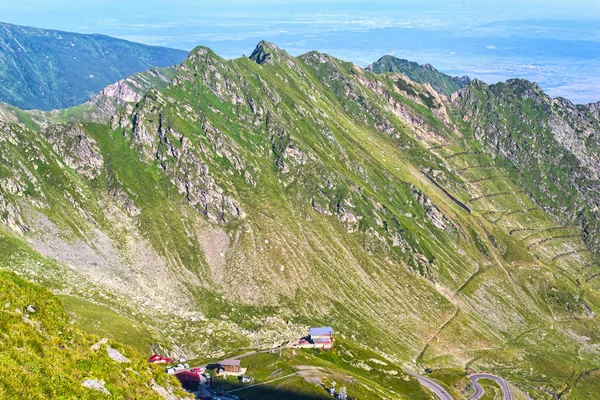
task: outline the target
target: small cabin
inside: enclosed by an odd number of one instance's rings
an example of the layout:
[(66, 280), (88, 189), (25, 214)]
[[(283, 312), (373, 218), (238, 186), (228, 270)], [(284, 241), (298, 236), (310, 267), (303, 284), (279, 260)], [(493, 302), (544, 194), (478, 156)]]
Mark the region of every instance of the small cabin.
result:
[(310, 328), (309, 330), (308, 339), (310, 343), (314, 345), (314, 348), (319, 348), (323, 349), (328, 350), (333, 348), (333, 343), (334, 339), (333, 337), (334, 333), (333, 328), (329, 327), (317, 327), (315, 328)]
[(313, 341), (315, 348), (330, 349), (334, 348), (333, 347), (333, 339), (331, 338), (324, 337), (322, 338), (315, 338)]
[(318, 327), (316, 328), (310, 328), (309, 331), (309, 335), (310, 339), (314, 341), (316, 339), (322, 338), (326, 338), (333, 339), (334, 332), (332, 327)]
[(236, 373), (240, 372), (241, 364), (240, 360), (226, 359), (228, 360), (221, 361), (219, 364), (221, 367), (225, 372)]

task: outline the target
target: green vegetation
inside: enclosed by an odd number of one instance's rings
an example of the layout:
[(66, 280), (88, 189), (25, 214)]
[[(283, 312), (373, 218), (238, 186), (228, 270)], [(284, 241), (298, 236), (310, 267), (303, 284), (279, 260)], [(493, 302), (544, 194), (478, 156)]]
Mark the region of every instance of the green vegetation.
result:
[[(375, 353), (342, 339), (337, 339), (333, 351), (306, 350), (300, 349), (294, 350), (286, 349), (282, 355), (268, 353), (249, 356), (242, 359), (242, 367), (248, 369), (246, 373), (255, 379), (254, 384), (267, 383), (253, 388), (240, 390), (238, 395), (249, 399), (278, 398), (275, 396), (297, 396), (297, 398), (330, 398), (325, 389), (335, 386), (338, 390), (342, 387), (346, 387), (348, 395), (357, 399), (399, 398), (412, 399), (429, 399), (430, 395), (414, 378), (404, 373), (401, 367), (383, 359)], [(240, 383), (234, 376), (227, 379), (215, 378), (214, 384), (218, 391), (234, 390), (249, 385)]]
[(152, 67), (167, 67), (182, 61), (186, 55), (186, 51), (144, 45), (100, 35), (88, 35), (26, 27), (0, 23), (0, 44), (4, 50), (0, 55), (0, 101), (8, 103), (22, 109), (34, 109), (49, 110), (76, 106), (86, 101), (107, 86), (137, 72), (144, 71)]
[[(3, 266), (59, 292), (77, 328), (130, 345), (145, 353), (160, 346), (172, 355), (212, 361), (258, 348), (266, 348), (301, 337), (309, 325), (332, 325), (340, 338), (333, 352), (287, 351), (281, 360), (269, 353), (245, 358), (259, 382), (299, 372), (270, 386), (273, 391), (320, 396), (324, 395), (314, 375), (325, 385), (342, 381), (357, 398), (426, 398), (430, 395), (402, 370), (428, 371), (458, 397), (466, 393), (465, 371), (488, 370), (504, 377), (534, 398), (565, 392), (586, 399), (589, 373), (600, 362), (598, 324), (600, 276), (593, 254), (593, 209), (585, 208), (575, 219), (590, 223), (578, 224), (558, 212), (568, 199), (584, 204), (575, 186), (564, 193), (568, 172), (546, 186), (523, 175), (530, 164), (523, 150), (514, 158), (508, 145), (519, 142), (519, 150), (537, 148), (549, 132), (527, 128), (544, 119), (543, 110), (529, 99), (536, 92), (523, 82), (513, 82), (510, 89), (473, 82), (455, 103), (442, 102), (422, 87), (390, 74), (375, 74), (315, 51), (296, 58), (263, 41), (251, 59), (224, 60), (205, 47), (195, 49), (166, 86), (155, 82), (138, 103), (115, 108), (110, 126), (79, 110), (64, 110), (62, 117), (77, 120), (39, 130), (35, 119), (6, 122), (0, 150), (0, 213), (7, 228), (0, 243)], [(551, 160), (568, 150), (557, 146), (542, 159), (550, 172), (563, 168)], [(511, 137), (499, 135), (491, 126), (509, 126)], [(475, 126), (486, 121), (485, 136)], [(496, 133), (501, 152), (491, 146)], [(569, 154), (559, 159), (572, 164)], [(305, 365), (313, 373), (299, 373)]]
[(69, 296), (58, 296), (72, 321), (80, 330), (101, 337), (110, 337), (122, 344), (138, 349), (142, 354), (146, 354), (150, 345), (156, 342), (157, 333), (150, 330), (149, 327), (140, 323), (125, 317), (103, 306), (92, 303), (82, 298)]
[[(0, 398), (106, 398), (105, 394), (83, 387), (82, 383), (88, 379), (103, 381), (107, 389), (114, 398), (137, 398), (158, 399), (162, 398), (151, 389), (152, 381), (164, 387), (178, 386), (178, 382), (158, 370), (149, 368), (144, 356), (129, 348), (110, 342), (111, 346), (129, 358), (130, 362), (118, 363), (109, 357), (104, 346), (95, 352), (89, 348), (100, 338), (84, 334), (71, 326), (59, 300), (46, 290), (26, 282), (15, 274), (2, 270), (0, 276), (0, 331), (2, 335), (0, 342)], [(183, 390), (174, 388), (178, 395), (185, 396)]]

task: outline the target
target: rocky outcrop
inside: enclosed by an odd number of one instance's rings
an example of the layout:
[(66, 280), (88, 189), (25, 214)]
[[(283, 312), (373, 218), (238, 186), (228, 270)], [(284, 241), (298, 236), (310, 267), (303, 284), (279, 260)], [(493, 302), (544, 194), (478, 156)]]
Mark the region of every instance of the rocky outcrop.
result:
[(278, 60), (278, 56), (277, 54), (279, 49), (274, 45), (265, 41), (261, 41), (254, 50), (251, 54), (249, 58), (254, 61), (258, 64), (272, 64)]
[(162, 386), (157, 384), (154, 380), (152, 380), (151, 385), (152, 390), (160, 396), (165, 400), (180, 400), (181, 398), (176, 396), (171, 392), (166, 389)]
[(113, 360), (120, 363), (127, 363), (131, 361), (117, 350), (108, 345), (107, 344), (106, 348), (108, 356)]
[(82, 386), (83, 386), (91, 390), (100, 392), (104, 394), (104, 395), (111, 396), (111, 393), (106, 389), (104, 385), (105, 383), (102, 381), (100, 381), (92, 379), (87, 379), (82, 382)]
[(60, 155), (68, 167), (73, 169), (83, 176), (89, 179), (93, 179), (101, 173), (103, 165), (103, 160), (98, 145), (95, 140), (85, 133), (79, 124), (74, 123), (70, 123), (65, 125), (53, 125), (42, 131), (42, 133), (55, 151)]
[(599, 121), (600, 121), (600, 101), (596, 103), (592, 103), (587, 106), (590, 111), (595, 118)]

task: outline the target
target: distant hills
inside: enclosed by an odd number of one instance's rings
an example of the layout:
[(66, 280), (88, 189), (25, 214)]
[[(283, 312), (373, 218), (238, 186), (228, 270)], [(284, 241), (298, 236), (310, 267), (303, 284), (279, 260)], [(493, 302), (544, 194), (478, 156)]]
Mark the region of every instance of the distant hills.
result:
[(409, 77), (412, 81), (423, 84), (428, 83), (438, 92), (444, 94), (449, 95), (465, 87), (471, 82), (470, 78), (466, 76), (460, 77), (453, 77), (439, 71), (429, 64), (420, 65), (418, 63), (388, 55), (386, 55), (373, 64), (370, 65), (365, 69), (377, 73), (396, 72), (401, 73)]
[(85, 102), (108, 85), (125, 78), (130, 75), (155, 67), (166, 67), (179, 63), (185, 59), (187, 55), (185, 51), (161, 47), (149, 46), (97, 34), (89, 35), (50, 30), (0, 23), (0, 100), (22, 109), (36, 109), (47, 110), (71, 107)]

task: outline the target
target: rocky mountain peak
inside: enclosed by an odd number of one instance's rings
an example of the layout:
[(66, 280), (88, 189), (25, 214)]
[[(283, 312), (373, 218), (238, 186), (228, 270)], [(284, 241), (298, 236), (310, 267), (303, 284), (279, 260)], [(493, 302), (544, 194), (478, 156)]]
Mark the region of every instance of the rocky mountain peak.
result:
[(424, 84), (430, 84), (435, 91), (448, 96), (465, 87), (470, 81), (469, 77), (452, 77), (437, 70), (430, 64), (419, 65), (418, 63), (404, 59), (400, 59), (390, 55), (385, 55), (376, 62), (366, 67), (366, 70), (379, 74), (393, 72), (400, 73), (407, 76), (411, 80), (417, 83)]
[(483, 81), (476, 78), (472, 80), (469, 86), (476, 88), (483, 88), (488, 87), (488, 84)]
[(197, 46), (190, 52), (185, 62), (187, 61), (195, 64), (199, 64), (203, 63), (207, 60), (213, 58), (219, 58), (210, 48), (203, 46)]
[(252, 53), (249, 58), (254, 61), (258, 64), (273, 64), (274, 62), (278, 62), (283, 52), (282, 50), (272, 43), (262, 40), (258, 44)]
[(588, 107), (592, 114), (595, 118), (600, 120), (600, 101), (598, 102), (589, 104)]

